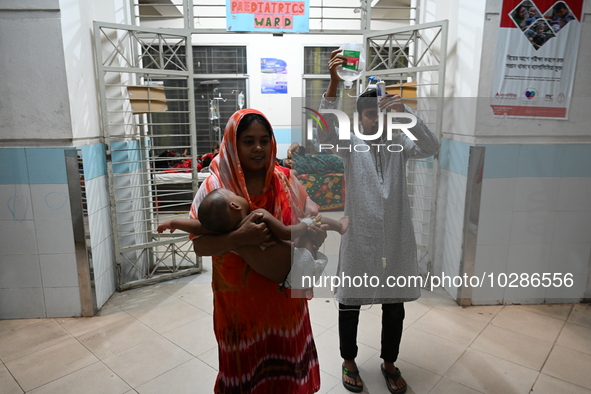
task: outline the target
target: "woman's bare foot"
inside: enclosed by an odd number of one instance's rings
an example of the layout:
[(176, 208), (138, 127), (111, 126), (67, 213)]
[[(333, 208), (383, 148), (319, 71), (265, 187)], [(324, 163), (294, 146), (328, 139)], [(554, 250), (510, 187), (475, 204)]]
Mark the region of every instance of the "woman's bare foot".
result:
[(345, 234), (348, 229), (349, 225), (349, 220), (348, 216), (344, 216), (344, 217), (338, 220), (338, 222), (340, 225), (340, 230), (338, 231), (341, 235)]

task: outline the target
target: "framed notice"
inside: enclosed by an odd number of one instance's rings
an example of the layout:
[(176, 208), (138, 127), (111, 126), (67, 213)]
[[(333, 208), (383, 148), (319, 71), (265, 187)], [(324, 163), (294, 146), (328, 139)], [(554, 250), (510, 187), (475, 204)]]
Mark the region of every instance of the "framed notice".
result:
[(492, 84), (491, 105), (495, 116), (508, 116), (513, 117), (567, 119), (575, 72), (582, 26), (581, 20), (584, 0), (503, 0)]
[(227, 0), (226, 13), (227, 27), (227, 31), (250, 32), (291, 33), (296, 33), (309, 32), (309, 0), (301, 1), (284, 1), (254, 0)]
[(287, 64), (284, 60), (273, 58), (261, 58), (261, 94), (288, 94), (287, 75)]

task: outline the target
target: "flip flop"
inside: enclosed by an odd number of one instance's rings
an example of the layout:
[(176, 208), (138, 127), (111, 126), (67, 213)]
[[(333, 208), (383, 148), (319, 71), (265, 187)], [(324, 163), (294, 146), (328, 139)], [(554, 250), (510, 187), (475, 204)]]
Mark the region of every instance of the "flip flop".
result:
[(401, 377), (401, 373), (399, 369), (397, 367), (396, 370), (396, 374), (389, 373), (384, 367), (382, 363), (381, 368), (381, 370), (386, 382), (386, 385), (390, 393), (395, 394), (400, 394), (405, 393), (407, 389), (407, 385), (403, 386), (403, 387), (396, 390), (392, 388), (392, 387), (389, 382), (389, 379), (391, 379), (395, 382), (397, 382), (398, 378)]
[(356, 384), (352, 384), (345, 381), (344, 377), (345, 375), (353, 379), (357, 382), (357, 378), (359, 375), (359, 371), (352, 371), (347, 369), (343, 363), (342, 368), (343, 375), (342, 378), (342, 382), (345, 388), (350, 391), (358, 393), (363, 391), (363, 385), (361, 386), (357, 386)]

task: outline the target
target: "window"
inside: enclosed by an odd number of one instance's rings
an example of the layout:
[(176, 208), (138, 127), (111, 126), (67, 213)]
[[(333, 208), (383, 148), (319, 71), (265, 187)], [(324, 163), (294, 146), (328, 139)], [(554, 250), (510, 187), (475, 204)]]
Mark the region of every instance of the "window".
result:
[(193, 65), (195, 74), (247, 74), (246, 63), (246, 47), (232, 46), (193, 46)]
[[(194, 91), (195, 99), (195, 119), (197, 135), (197, 150), (196, 155), (202, 155), (209, 152), (216, 141), (221, 140), (226, 123), (230, 116), (238, 109), (238, 97), (240, 93), (247, 97), (247, 75), (239, 76), (235, 74), (246, 74), (247, 70), (246, 61), (246, 47), (232, 46), (193, 46)], [(188, 101), (186, 79), (167, 78), (163, 82), (166, 90), (168, 106), (168, 111), (152, 114), (152, 125), (154, 137), (158, 136), (159, 145), (173, 147), (182, 152), (183, 148), (190, 147), (190, 137), (187, 105)], [(185, 48), (174, 48), (174, 56), (164, 53), (165, 68), (178, 69), (177, 63), (185, 57)], [(151, 52), (144, 55), (144, 63), (147, 68), (155, 68), (155, 64), (160, 61), (159, 57)], [(217, 106), (217, 120), (211, 110), (212, 104)], [(168, 59), (176, 60), (167, 62)]]
[[(330, 80), (330, 76), (327, 65), (332, 51), (338, 49), (338, 47), (304, 47), (304, 96), (306, 100), (306, 106), (316, 109), (320, 106), (322, 95), (326, 90)], [(302, 130), (302, 140), (307, 151), (312, 152), (316, 151), (313, 145), (306, 137)], [(304, 119), (301, 124), (306, 124)]]

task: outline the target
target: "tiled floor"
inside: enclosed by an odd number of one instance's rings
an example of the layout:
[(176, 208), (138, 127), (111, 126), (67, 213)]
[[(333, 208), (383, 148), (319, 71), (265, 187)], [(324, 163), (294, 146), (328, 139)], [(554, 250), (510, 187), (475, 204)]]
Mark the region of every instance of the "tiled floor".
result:
[[(114, 294), (96, 317), (17, 320), (0, 320), (0, 394), (27, 393), (108, 393), (212, 393), (217, 367), (217, 350), (212, 325), (211, 269), (206, 259), (204, 272), (195, 276)], [(422, 299), (406, 304), (405, 328), (398, 365), (409, 384), (409, 393), (536, 393), (591, 393), (591, 307), (587, 305), (496, 306), (461, 308), (442, 291), (425, 292)], [(340, 381), (341, 360), (338, 351), (337, 312), (333, 299), (315, 298), (309, 304), (322, 375), (321, 393), (347, 393)], [(368, 393), (388, 393), (380, 371), (379, 346), (380, 306), (362, 311), (358, 337), (359, 353), (357, 361)], [(339, 240), (331, 234), (324, 245), (333, 269)]]

